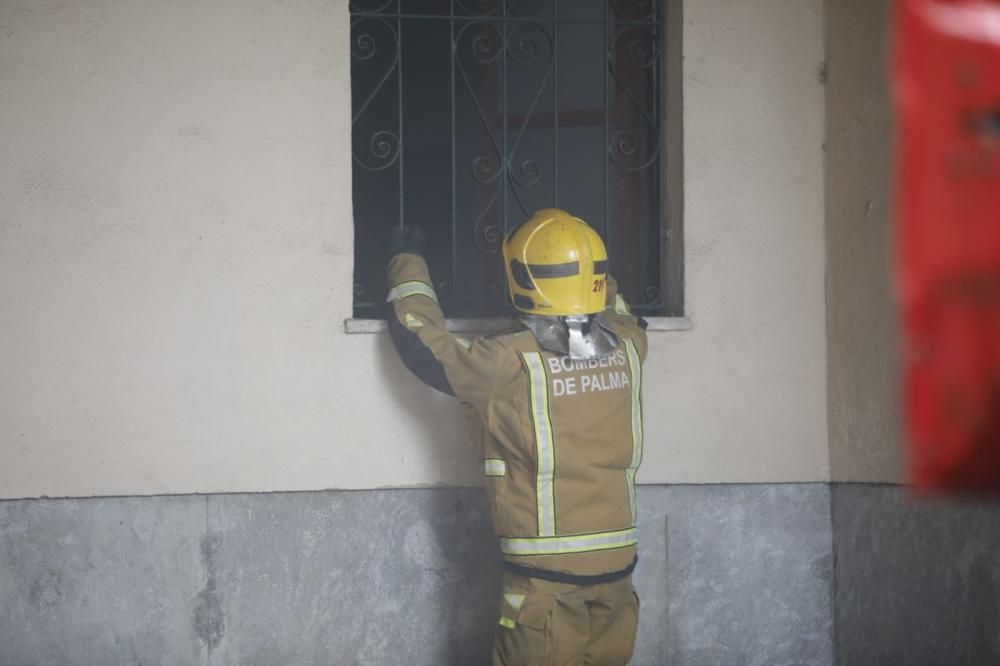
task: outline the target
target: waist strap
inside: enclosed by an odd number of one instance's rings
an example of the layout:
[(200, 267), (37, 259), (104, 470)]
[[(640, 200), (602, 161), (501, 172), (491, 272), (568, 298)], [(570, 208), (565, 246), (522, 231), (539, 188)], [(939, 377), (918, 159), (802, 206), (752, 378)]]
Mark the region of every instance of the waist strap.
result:
[(638, 557), (636, 556), (631, 564), (622, 570), (596, 575), (578, 575), (529, 567), (507, 561), (504, 562), (504, 568), (511, 573), (527, 577), (540, 579), (552, 582), (563, 583), (585, 586), (613, 582), (631, 575), (637, 565)]

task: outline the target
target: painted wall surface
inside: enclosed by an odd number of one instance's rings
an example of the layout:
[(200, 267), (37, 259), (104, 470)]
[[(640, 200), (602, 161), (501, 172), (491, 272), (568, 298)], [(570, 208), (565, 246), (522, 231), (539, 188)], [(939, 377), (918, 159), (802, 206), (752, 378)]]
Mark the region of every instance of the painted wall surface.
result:
[[(0, 497), (73, 496), (403, 486), (435, 483), (477, 484), (480, 472), (459, 406), (419, 385), (397, 362), (385, 335), (345, 335), (342, 322), (351, 313), (352, 243), (348, 17), (346, 0), (118, 1), (6, 0), (0, 8)], [(692, 331), (653, 334), (645, 384), (647, 448), (640, 482), (788, 481), (828, 479), (823, 270), (823, 174), (824, 91), (817, 76), (823, 51), (822, 0), (692, 0), (684, 4), (684, 103), (686, 286)]]
[(834, 481), (897, 481), (900, 477), (896, 320), (890, 281), (890, 165), (891, 115), (887, 73), (889, 47), (889, 0), (828, 0), (827, 43), (827, 233), (826, 237), (829, 436), (831, 474)]

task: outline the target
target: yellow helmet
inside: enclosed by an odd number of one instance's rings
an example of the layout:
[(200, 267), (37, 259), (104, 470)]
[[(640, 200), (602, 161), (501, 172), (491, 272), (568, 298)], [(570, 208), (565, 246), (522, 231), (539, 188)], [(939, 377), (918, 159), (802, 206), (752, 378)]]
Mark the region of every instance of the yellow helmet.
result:
[(607, 263), (607, 251), (601, 237), (584, 221), (560, 209), (541, 209), (507, 237), (502, 246), (510, 293), (514, 305), (519, 311), (530, 314), (556, 316), (593, 314), (605, 310)]

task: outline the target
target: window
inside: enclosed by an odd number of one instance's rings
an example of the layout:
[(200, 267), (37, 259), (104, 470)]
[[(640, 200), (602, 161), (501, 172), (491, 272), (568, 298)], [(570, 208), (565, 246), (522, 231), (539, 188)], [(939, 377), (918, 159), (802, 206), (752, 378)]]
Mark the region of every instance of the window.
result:
[(609, 249), (611, 271), (636, 312), (647, 315), (680, 315), (680, 245), (676, 219), (667, 224), (666, 158), (664, 72), (664, 6), (655, 0), (355, 0), (351, 1), (353, 187), (355, 228), (354, 317), (379, 318), (383, 314), (385, 244), (393, 225), (419, 225), (428, 236), (428, 261), (444, 311), (451, 317), (501, 316), (510, 313), (500, 249), (505, 234), (538, 208), (562, 207), (586, 220), (602, 234)]

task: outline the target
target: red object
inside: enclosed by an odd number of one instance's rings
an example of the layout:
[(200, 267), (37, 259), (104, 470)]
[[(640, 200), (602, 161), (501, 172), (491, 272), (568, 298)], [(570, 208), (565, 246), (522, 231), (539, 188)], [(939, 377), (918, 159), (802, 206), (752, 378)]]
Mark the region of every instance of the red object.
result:
[(909, 480), (919, 488), (1000, 492), (1000, 0), (896, 0), (895, 101), (900, 132), (897, 168), (897, 271), (904, 326), (905, 418), (909, 451)]

